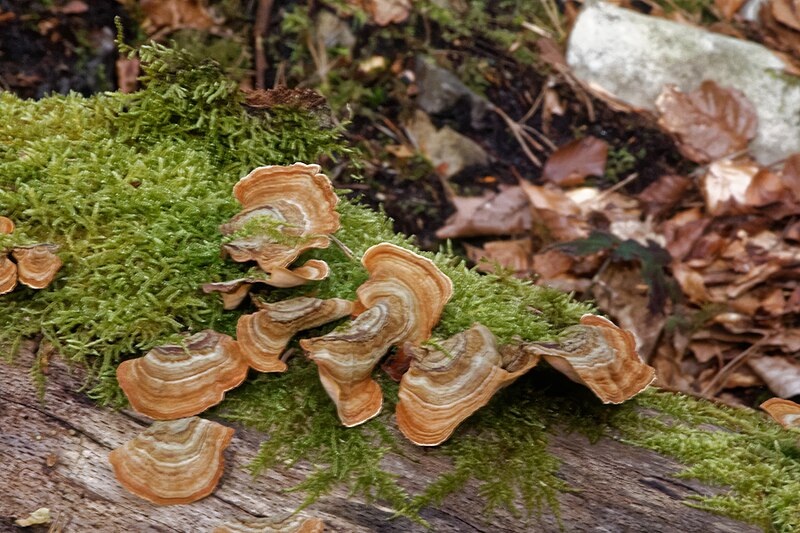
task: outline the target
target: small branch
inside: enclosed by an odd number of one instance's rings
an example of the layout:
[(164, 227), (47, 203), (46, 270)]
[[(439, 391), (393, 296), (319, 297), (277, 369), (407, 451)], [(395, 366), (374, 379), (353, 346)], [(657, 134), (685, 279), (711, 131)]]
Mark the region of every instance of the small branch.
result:
[(255, 78), (255, 85), (256, 89), (265, 89), (265, 75), (267, 68), (267, 62), (264, 50), (264, 39), (270, 24), (271, 13), (274, 0), (259, 0), (253, 32), (254, 36), (255, 60), (255, 67), (256, 71)]
[(715, 396), (723, 386), (725, 381), (729, 375), (746, 362), (749, 357), (754, 353), (766, 342), (768, 336), (764, 336), (739, 354), (725, 365), (712, 379), (700, 393), (700, 395), (707, 398)]

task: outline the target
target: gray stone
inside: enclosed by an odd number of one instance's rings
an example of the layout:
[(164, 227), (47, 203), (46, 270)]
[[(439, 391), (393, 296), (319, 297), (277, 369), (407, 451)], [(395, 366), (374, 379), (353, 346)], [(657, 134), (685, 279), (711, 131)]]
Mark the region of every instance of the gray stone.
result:
[(410, 121), (406, 122), (404, 126), (408, 135), (415, 146), (444, 177), (450, 177), (471, 166), (483, 166), (488, 164), (489, 157), (482, 147), (467, 137), (446, 126), (438, 130), (424, 111), (417, 110)]
[(567, 60), (578, 79), (596, 85), (632, 106), (652, 110), (656, 99), (665, 84), (674, 83), (684, 91), (694, 90), (703, 80), (713, 80), (720, 85), (739, 89), (750, 99), (756, 108), (759, 120), (758, 133), (750, 146), (753, 156), (761, 163), (772, 163), (800, 150), (800, 80), (789, 79), (783, 74), (784, 64), (776, 55), (761, 45), (709, 32), (702, 29), (640, 14), (599, 1), (589, 3), (580, 13), (569, 39)]
[(473, 128), (480, 129), (491, 125), (487, 122), (491, 109), (491, 104), (479, 95), (470, 89), (451, 72), (434, 64), (432, 60), (422, 57), (417, 57), (415, 64), (415, 72), (419, 93), (416, 100), (417, 105), (426, 112), (430, 114), (440, 114), (452, 110), (459, 102), (464, 100), (468, 102), (470, 110), (470, 123)]

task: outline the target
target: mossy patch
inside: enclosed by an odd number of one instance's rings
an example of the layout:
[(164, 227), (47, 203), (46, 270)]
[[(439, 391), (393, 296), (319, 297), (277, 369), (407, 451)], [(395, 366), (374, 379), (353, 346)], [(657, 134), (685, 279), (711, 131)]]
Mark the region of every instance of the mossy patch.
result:
[[(335, 158), (349, 151), (337, 130), (321, 128), (315, 118), (297, 110), (279, 109), (254, 117), (244, 111), (238, 89), (215, 64), (155, 45), (141, 49), (147, 88), (133, 95), (59, 96), (35, 102), (0, 93), (0, 213), (15, 220), (17, 238), (60, 244), (64, 267), (51, 287), (38, 291), (22, 288), (0, 299), (0, 343), (8, 357), (22, 338), (42, 334), (66, 359), (89, 368), (93, 396), (105, 404), (124, 401), (114, 375), (118, 363), (164, 342), (174, 342), (176, 334), (210, 327), (232, 334), (240, 312), (223, 312), (219, 297), (200, 292), (202, 283), (240, 278), (249, 267), (221, 259), (219, 226), (240, 210), (231, 193), (234, 183), (256, 166)], [(215, 413), (269, 433), (253, 466), (254, 471), (309, 460), (317, 469), (296, 488), (305, 491), (309, 502), (341, 482), (355, 492), (388, 502), (398, 513), (413, 517), (426, 505), (436, 504), (473, 478), (489, 509), (499, 506), (535, 513), (556, 505), (558, 492), (567, 488), (557, 476), (558, 460), (547, 452), (548, 433), (555, 428), (576, 428), (596, 436), (615, 430), (631, 442), (671, 454), (691, 467), (685, 474), (731, 488), (731, 493), (698, 501), (698, 505), (788, 532), (796, 528), (799, 509), (796, 434), (769, 424), (758, 414), (732, 412), (676, 395), (649, 394), (621, 407), (604, 407), (586, 391), (545, 369), (537, 369), (504, 391), (456, 431), (451, 441), (434, 451), (452, 457), (453, 469), (419, 494), (407, 494), (381, 464), (387, 453), (404, 447), (389, 429), (398, 386), (380, 377), (387, 398), (383, 415), (359, 428), (342, 428), (310, 362), (295, 356), (285, 374), (255, 376), (228, 396)], [(504, 342), (517, 335), (532, 341), (553, 338), (590, 308), (565, 295), (505, 276), (481, 276), (447, 251), (429, 255), (454, 282), (455, 293), (434, 333), (436, 342), (481, 321)], [(386, 217), (346, 199), (338, 205), (343, 228), (336, 235), (358, 258), (371, 244), (387, 241), (414, 249), (408, 238), (394, 233)], [(305, 254), (329, 262), (333, 274), (321, 283), (297, 289), (272, 291), (269, 300), (311, 292), (323, 297), (352, 297), (367, 275), (360, 263), (335, 246)], [(641, 416), (639, 407), (666, 413), (663, 417)], [(701, 428), (710, 423), (729, 431)]]

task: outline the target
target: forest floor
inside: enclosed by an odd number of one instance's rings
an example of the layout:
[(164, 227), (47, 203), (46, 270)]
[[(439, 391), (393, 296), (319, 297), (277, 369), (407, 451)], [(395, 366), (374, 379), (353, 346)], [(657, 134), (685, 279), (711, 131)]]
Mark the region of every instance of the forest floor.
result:
[[(549, 0), (538, 2), (441, 0), (411, 4), (402, 0), (324, 1), (186, 0), (105, 2), (0, 0), (0, 87), (30, 99), (73, 90), (83, 94), (136, 88), (137, 63), (117, 56), (114, 19), (119, 16), (129, 45), (152, 39), (174, 42), (218, 61), (244, 90), (281, 87), (318, 90), (327, 101), (302, 101), (342, 128), (359, 155), (321, 162), (336, 185), (393, 218), (396, 230), (415, 236), (420, 247), (433, 250), (452, 240), (452, 246), (483, 268), (554, 285), (591, 301), (637, 335), (643, 355), (657, 368), (662, 386), (735, 404), (755, 405), (775, 394), (790, 398), (800, 390), (780, 388), (787, 374), (800, 377), (795, 354), (800, 337), (795, 325), (800, 307), (800, 261), (795, 250), (800, 236), (796, 206), (784, 203), (780, 218), (766, 214), (777, 203), (763, 202), (727, 212), (714, 212), (708, 205), (707, 175), (711, 166), (688, 159), (675, 134), (658, 125), (657, 117), (612, 105), (577, 82), (562, 56), (580, 3)], [(747, 22), (731, 12), (733, 1), (621, 2), (640, 11), (776, 45), (775, 35), (766, 24)], [(727, 268), (738, 250), (750, 258)], [(753, 162), (728, 156), (737, 168)], [(782, 51), (796, 54), (787, 36)]]

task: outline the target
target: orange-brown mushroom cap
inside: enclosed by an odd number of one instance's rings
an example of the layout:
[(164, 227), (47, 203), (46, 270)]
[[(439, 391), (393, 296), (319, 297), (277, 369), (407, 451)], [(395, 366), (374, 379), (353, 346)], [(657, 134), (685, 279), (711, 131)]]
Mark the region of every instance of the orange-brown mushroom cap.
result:
[(291, 517), (285, 520), (274, 520), (270, 518), (249, 518), (228, 522), (215, 528), (212, 533), (323, 533), (325, 526), (324, 522), (318, 518)]
[(381, 388), (371, 377), (374, 367), (391, 346), (406, 336), (413, 326), (413, 321), (409, 321), (399, 310), (403, 308), (394, 296), (379, 301), (356, 318), (346, 330), (333, 332), (321, 337), (300, 340), (300, 345), (310, 358), (317, 364), (321, 382), (337, 407), (338, 416), (346, 427), (356, 426), (378, 415), (382, 407), (383, 400)]
[(330, 299), (326, 300), (304, 297), (299, 297), (288, 300), (263, 305), (261, 310), (255, 313), (241, 316), (237, 324), (237, 341), (244, 356), (250, 367), (261, 372), (284, 372), (288, 366), (279, 358), (289, 341), (297, 332), (322, 325), (352, 314), (353, 302), (341, 299)]
[(36, 245), (17, 247), (13, 249), (12, 254), (17, 263), (17, 271), (19, 282), (35, 289), (42, 289), (49, 285), (62, 265), (62, 261), (55, 253), (59, 247), (53, 244), (36, 244)]
[(635, 396), (647, 388), (655, 380), (655, 369), (644, 363), (636, 351), (634, 338), (631, 333), (618, 327), (607, 319), (596, 315), (587, 314), (581, 317), (580, 324), (566, 328), (560, 342), (555, 343), (539, 342), (526, 343), (527, 348), (541, 354), (550, 365), (574, 381), (585, 385), (605, 403), (621, 403)]
[(224, 467), (223, 452), (232, 439), (234, 430), (212, 421), (192, 417), (178, 420), (156, 422), (141, 434), (109, 454), (109, 460), (121, 485), (135, 495), (160, 505), (182, 504), (196, 501), (212, 493), (223, 473)]
[(413, 299), (406, 299), (409, 305), (404, 306), (413, 313), (417, 322), (411, 335), (402, 341), (421, 342), (430, 337), (432, 329), (439, 320), (442, 310), (453, 294), (452, 282), (432, 261), (413, 252), (390, 243), (380, 243), (369, 248), (362, 257), (362, 263), (370, 274), (369, 280), (360, 286), (357, 292), (361, 308), (369, 308), (376, 301), (388, 295), (397, 294), (394, 286), (384, 284), (388, 281), (405, 285)]
[(792, 401), (779, 398), (771, 398), (760, 405), (770, 416), (785, 428), (795, 428), (800, 429), (800, 405)]
[(509, 362), (498, 350), (495, 337), (488, 328), (480, 324), (476, 324), (468, 330), (459, 333), (441, 343), (442, 349), (436, 349), (408, 347), (413, 357), (410, 369), (401, 378), (396, 414), (399, 430), (416, 445), (434, 446), (446, 441), (461, 422), (485, 405), (498, 390), (511, 383), (536, 365), (538, 356), (523, 356), (524, 362), (514, 358), (515, 371), (508, 371), (503, 366)]
[(294, 269), (290, 269), (279, 267), (273, 268), (267, 277), (249, 277), (223, 282), (206, 283), (202, 287), (203, 293), (219, 292), (222, 298), (224, 310), (230, 310), (237, 308), (249, 294), (254, 284), (261, 284), (281, 288), (289, 288), (299, 286), (312, 281), (319, 281), (327, 277), (330, 270), (326, 262), (319, 260), (308, 260), (304, 265)]
[(0, 254), (0, 295), (8, 293), (14, 290), (17, 285), (18, 276), (17, 275), (17, 265), (9, 259), (8, 254)]
[[(247, 223), (261, 217), (273, 222), (271, 231), (255, 231), (248, 235), (238, 237), (222, 246), (232, 259), (239, 262), (254, 260), (267, 272), (276, 267), (286, 267), (304, 251), (313, 248), (326, 248), (329, 242), (326, 236), (340, 229), (339, 216), (335, 209), (339, 200), (328, 178), (320, 172), (320, 166), (298, 163), (288, 166), (269, 166), (257, 168), (238, 182), (234, 188), (234, 194), (243, 206), (243, 211), (221, 227), (223, 234), (230, 235), (244, 228)], [(283, 237), (276, 240), (274, 230), (279, 231)]]
[(167, 345), (154, 348), (142, 357), (122, 362), (117, 369), (117, 378), (134, 410), (156, 419), (167, 420), (195, 415), (220, 402), (226, 392), (242, 383), (247, 376), (248, 366), (237, 344), (231, 337), (211, 330), (205, 330), (186, 339), (185, 345)]
[(12, 220), (4, 216), (0, 216), (0, 234), (10, 234), (15, 230), (15, 226)]

